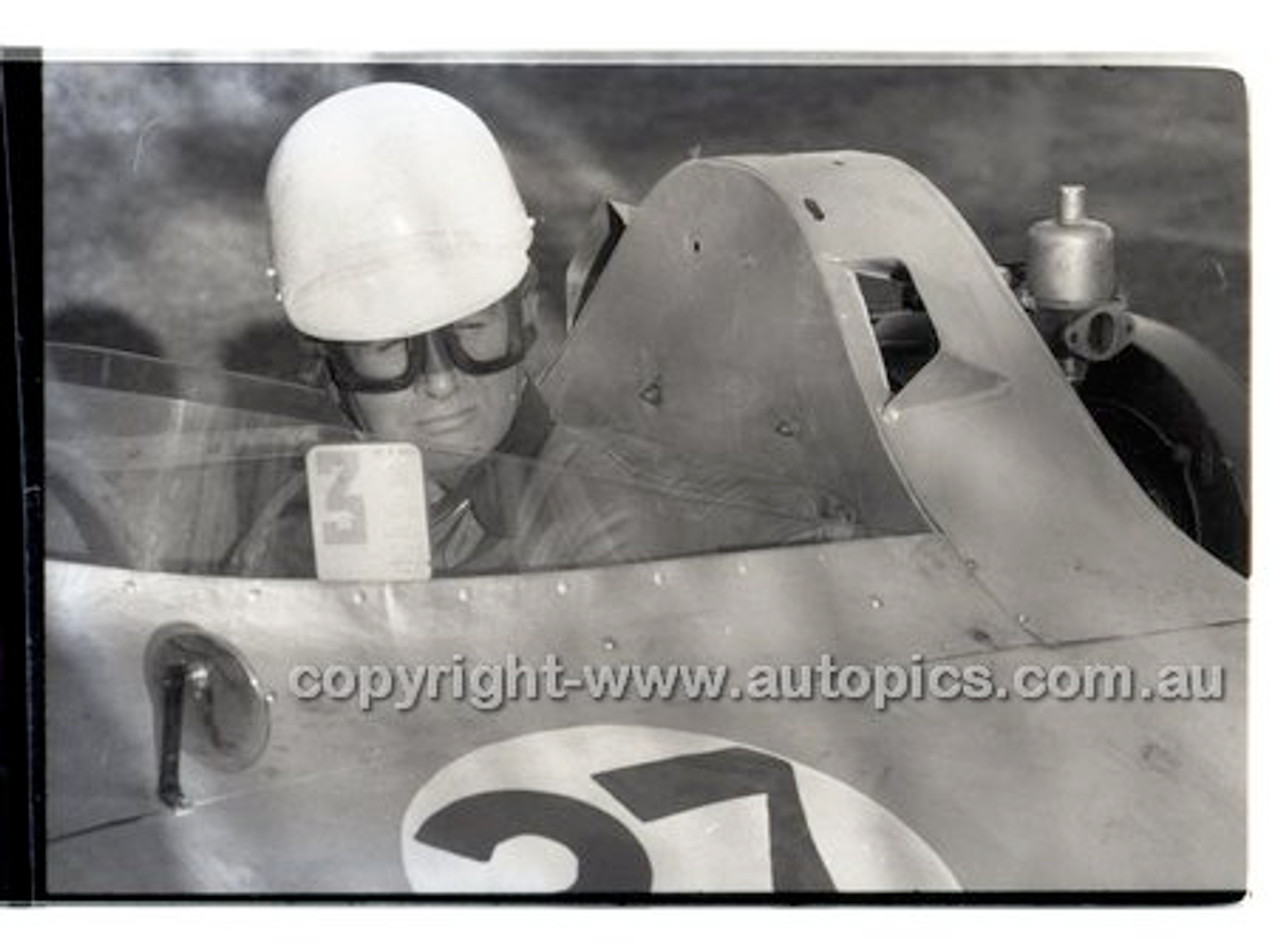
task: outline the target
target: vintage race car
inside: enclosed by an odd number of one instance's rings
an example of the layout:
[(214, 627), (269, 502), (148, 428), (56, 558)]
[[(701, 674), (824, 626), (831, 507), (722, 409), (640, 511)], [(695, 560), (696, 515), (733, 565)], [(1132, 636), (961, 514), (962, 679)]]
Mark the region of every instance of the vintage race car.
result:
[[(1072, 256), (1056, 233), (1021, 266), (997, 266), (949, 202), (924, 178), (893, 158), (850, 151), (692, 160), (674, 169), (636, 207), (604, 207), (569, 272), (569, 338), (539, 385), (563, 422), (627, 434), (676, 464), (711, 465), (806, 494), (804, 540), (721, 531), (704, 492), (663, 495), (686, 508), (679, 539), (642, 559), (484, 575), (361, 581), (275, 578), (245, 546), (296, 492), (307, 451), (356, 440), (324, 392), (85, 348), (48, 346), (46, 359), (45, 812), (47, 890), (55, 895), (262, 894), (784, 893), (1231, 890), (1245, 887), (1246, 411), (1241, 388), (1201, 347), (1174, 329), (1130, 312), (1119, 294), (1049, 298), (1045, 284), (1097, 284), (1098, 245)], [(651, 493), (666, 481), (638, 475), (617, 485)]]

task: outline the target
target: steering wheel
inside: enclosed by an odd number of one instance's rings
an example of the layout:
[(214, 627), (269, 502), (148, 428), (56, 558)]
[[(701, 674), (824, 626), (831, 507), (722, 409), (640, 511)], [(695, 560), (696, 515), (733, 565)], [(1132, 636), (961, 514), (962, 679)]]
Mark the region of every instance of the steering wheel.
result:
[(237, 540), (225, 558), (223, 572), (240, 576), (271, 575), (260, 572), (283, 527), (287, 512), (299, 497), (305, 494), (306, 484), (306, 473), (298, 472), (287, 479), (284, 483), (261, 508), (251, 525), (241, 538)]
[(60, 505), (74, 524), (86, 547), (93, 563), (136, 570), (142, 569), (145, 555), (130, 524), (127, 508), (115, 487), (70, 448), (58, 442), (45, 442), (45, 480), (46, 502)]

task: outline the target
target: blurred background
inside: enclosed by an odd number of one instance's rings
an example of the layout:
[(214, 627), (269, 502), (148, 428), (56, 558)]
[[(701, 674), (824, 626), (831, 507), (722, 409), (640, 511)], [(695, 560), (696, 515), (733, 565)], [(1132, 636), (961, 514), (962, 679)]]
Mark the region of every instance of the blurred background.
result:
[(552, 311), (560, 311), (565, 266), (593, 208), (605, 198), (637, 203), (665, 172), (692, 156), (849, 148), (895, 155), (925, 174), (952, 200), (997, 260), (1020, 259), (1027, 225), (1053, 213), (1058, 183), (1087, 183), (1090, 212), (1116, 229), (1122, 279), (1133, 309), (1177, 325), (1207, 344), (1244, 379), (1248, 372), (1249, 224), (1247, 93), (1239, 76), (1224, 70), (1167, 67), (869, 66), (821, 63), (742, 64), (666, 61), (504, 62), (46, 63), (44, 68), (46, 337), (121, 347), (185, 362), (291, 379), (305, 378), (309, 358), (282, 322), (264, 272), (268, 264), (262, 185), (275, 143), (301, 111), (337, 90), (374, 80), (415, 81), (447, 91), (480, 113), (503, 144), (537, 229), (535, 251)]

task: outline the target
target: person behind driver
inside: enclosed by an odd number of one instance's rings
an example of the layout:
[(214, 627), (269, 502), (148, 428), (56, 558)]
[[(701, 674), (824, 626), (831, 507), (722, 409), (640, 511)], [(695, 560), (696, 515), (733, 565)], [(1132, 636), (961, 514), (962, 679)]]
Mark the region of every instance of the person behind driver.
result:
[(305, 112), (282, 137), (269, 167), (266, 191), (276, 293), (293, 328), (322, 345), (330, 382), (348, 416), (371, 438), (417, 444), (428, 484), (434, 569), (450, 572), (520, 569), (631, 558), (643, 553), (640, 521), (617, 496), (582, 483), (617, 470), (601, 468), (601, 450), (556, 422), (521, 366), (533, 337), (537, 298), (535, 275), (528, 256), (533, 228), (499, 146), (482, 120), (454, 98), (424, 86), (381, 82), (340, 92)]

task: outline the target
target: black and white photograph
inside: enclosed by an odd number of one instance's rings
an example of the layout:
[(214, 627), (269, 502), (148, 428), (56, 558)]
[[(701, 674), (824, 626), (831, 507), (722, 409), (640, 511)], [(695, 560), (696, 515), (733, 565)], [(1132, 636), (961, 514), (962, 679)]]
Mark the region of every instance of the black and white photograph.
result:
[(36, 895), (57, 902), (200, 898), (599, 902), (1236, 901), (1249, 888), (1246, 719), (1250, 552), (1250, 128), (1247, 80), (1232, 68), (1165, 62), (881, 62), (835, 55), (435, 55), (48, 59), (32, 66), (41, 116), (39, 307), (26, 318), (21, 369), (35, 395), (37, 601), (27, 633), (39, 668), (30, 701)]

